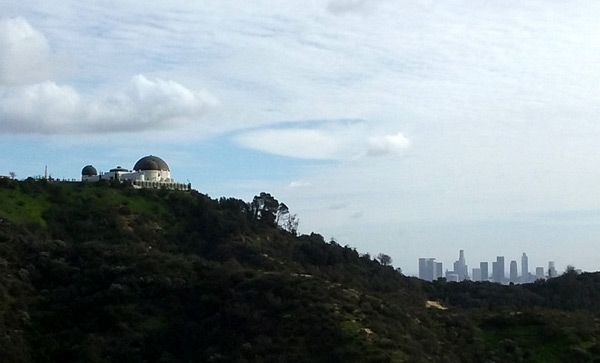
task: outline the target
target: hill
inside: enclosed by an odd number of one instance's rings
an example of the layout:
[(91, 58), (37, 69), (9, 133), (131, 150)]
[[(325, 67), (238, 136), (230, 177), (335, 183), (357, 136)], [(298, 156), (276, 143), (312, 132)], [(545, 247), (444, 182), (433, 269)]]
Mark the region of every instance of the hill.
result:
[(472, 283), (428, 283), (408, 277), (368, 256), (314, 234), (298, 236), (277, 226), (270, 213), (275, 206), (232, 199), (212, 199), (195, 191), (135, 190), (119, 185), (0, 180), (0, 362), (228, 362), (233, 361), (262, 362), (416, 362), (591, 361), (600, 354), (600, 331), (596, 299), (597, 274), (566, 275), (558, 279), (519, 287)]

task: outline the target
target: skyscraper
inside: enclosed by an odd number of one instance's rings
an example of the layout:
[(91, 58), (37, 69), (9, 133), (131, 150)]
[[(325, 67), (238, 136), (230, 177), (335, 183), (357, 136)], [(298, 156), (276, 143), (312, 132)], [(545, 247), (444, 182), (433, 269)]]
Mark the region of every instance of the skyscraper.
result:
[(529, 275), (528, 262), (528, 258), (525, 252), (522, 256), (521, 259), (521, 282), (524, 283), (528, 283), (530, 279)]
[(464, 250), (460, 250), (459, 253), (459, 258), (456, 262), (455, 260), (453, 267), (454, 267), (454, 271), (458, 276), (460, 281), (464, 280), (469, 277), (468, 276), (468, 269), (464, 255)]
[(553, 278), (557, 276), (557, 272), (555, 266), (555, 262), (553, 261), (549, 261), (548, 266), (548, 278)]
[(431, 281), (433, 280), (434, 276), (434, 262), (435, 258), (419, 258), (419, 278), (424, 280)]
[(479, 268), (473, 268), (472, 271), (472, 280), (475, 281), (481, 281), (481, 269)]
[(493, 281), (499, 283), (504, 283), (505, 277), (505, 269), (504, 256), (497, 256), (497, 261), (492, 263), (492, 267)]
[(536, 267), (536, 279), (544, 279), (544, 268), (542, 267)]
[(481, 281), (488, 281), (489, 279), (489, 273), (488, 266), (488, 262), (480, 262)]
[(510, 273), (509, 271), (510, 277), (510, 282), (513, 283), (517, 283), (518, 281), (518, 272), (517, 261), (513, 260), (510, 263)]
[(436, 280), (443, 277), (443, 266), (442, 262), (434, 262), (434, 272), (433, 279)]
[(418, 274), (419, 278), (424, 280), (427, 278), (425, 278), (427, 274), (427, 259), (425, 258), (419, 258), (418, 261), (419, 272)]

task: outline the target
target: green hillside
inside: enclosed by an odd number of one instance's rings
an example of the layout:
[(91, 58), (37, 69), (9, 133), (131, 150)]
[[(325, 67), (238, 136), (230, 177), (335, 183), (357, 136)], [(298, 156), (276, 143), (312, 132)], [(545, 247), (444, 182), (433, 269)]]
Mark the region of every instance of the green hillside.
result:
[(318, 234), (298, 236), (275, 225), (272, 205), (225, 199), (213, 200), (199, 193), (156, 190), (134, 190), (121, 185), (66, 183), (52, 183), (30, 180), (19, 182), (4, 179), (0, 181), (0, 362), (447, 362), (588, 362), (600, 355), (600, 323), (596, 296), (599, 277), (593, 274), (569, 275), (547, 282), (518, 287), (468, 283), (427, 283), (408, 277), (349, 247), (326, 241)]

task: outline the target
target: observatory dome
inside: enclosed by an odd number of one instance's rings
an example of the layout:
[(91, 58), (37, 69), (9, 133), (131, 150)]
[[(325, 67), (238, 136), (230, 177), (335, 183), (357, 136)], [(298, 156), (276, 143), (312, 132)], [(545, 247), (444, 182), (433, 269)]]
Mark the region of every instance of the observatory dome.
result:
[(83, 168), (81, 173), (83, 177), (84, 176), (94, 176), (98, 175), (97, 169), (92, 166), (93, 165), (88, 165)]
[(136, 171), (154, 170), (161, 171), (170, 171), (170, 170), (166, 162), (160, 158), (155, 156), (150, 155), (142, 158), (135, 164), (133, 169)]

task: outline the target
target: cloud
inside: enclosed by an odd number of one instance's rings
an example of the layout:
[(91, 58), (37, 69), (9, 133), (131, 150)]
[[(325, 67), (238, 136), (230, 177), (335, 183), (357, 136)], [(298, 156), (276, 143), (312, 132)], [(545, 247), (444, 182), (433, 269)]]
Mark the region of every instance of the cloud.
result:
[(290, 129), (265, 129), (248, 132), (237, 137), (236, 141), (243, 146), (272, 154), (290, 157), (308, 159), (338, 159), (341, 146), (340, 142), (328, 132), (321, 130), (292, 128)]
[(395, 134), (393, 134), (373, 137), (369, 138), (369, 147), (366, 155), (373, 156), (377, 156), (400, 152), (401, 151), (411, 146), (410, 140), (403, 135), (403, 134), (399, 132)]
[(338, 123), (334, 121), (330, 123), (318, 123), (312, 126), (280, 128), (272, 127), (245, 132), (235, 137), (235, 141), (242, 146), (268, 153), (283, 156), (302, 159), (333, 160), (347, 160), (359, 158), (366, 155), (371, 156), (380, 156), (400, 151), (410, 146), (410, 141), (401, 133), (379, 136), (369, 136), (370, 132), (364, 122), (342, 122)]
[(47, 80), (50, 72), (49, 59), (50, 53), (48, 43), (44, 35), (32, 27), (25, 19), (19, 17), (10, 19), (0, 19), (0, 84), (11, 85), (25, 84), (35, 82)]
[(289, 187), (290, 188), (302, 188), (312, 186), (312, 183), (305, 181), (300, 180), (298, 181), (294, 181), (290, 182)]
[(339, 210), (344, 209), (348, 207), (348, 203), (334, 203), (329, 206), (328, 209), (333, 210)]
[(106, 95), (92, 96), (90, 90), (82, 92), (69, 85), (61, 85), (50, 79), (50, 49), (45, 35), (33, 28), (24, 18), (0, 19), (0, 133), (28, 133), (51, 134), (126, 132), (154, 130), (162, 130), (190, 124), (198, 120), (205, 112), (218, 104), (217, 99), (205, 90), (197, 91), (190, 89), (174, 81), (137, 75), (132, 78), (125, 88), (108, 90)]
[(0, 87), (0, 133), (29, 133), (52, 134), (127, 132), (154, 130), (159, 130), (186, 125), (198, 120), (208, 110), (218, 103), (216, 99), (206, 91), (193, 91), (176, 82), (157, 78), (150, 79), (142, 75), (134, 76), (125, 89), (106, 96), (95, 97), (83, 96), (74, 88), (49, 81), (24, 86)]
[(342, 14), (358, 12), (364, 12), (369, 10), (381, 0), (331, 0), (327, 6), (327, 10), (335, 14)]
[(170, 80), (154, 79), (149, 79), (142, 75), (138, 75), (132, 78), (126, 90), (111, 96), (93, 102), (87, 111), (89, 123), (86, 127), (92, 131), (108, 132), (115, 131), (140, 131), (152, 129), (165, 129), (169, 127), (179, 126), (191, 123), (204, 115), (206, 111), (218, 104), (217, 99), (206, 91), (194, 91), (176, 82)]
[(357, 211), (353, 213), (350, 216), (350, 218), (354, 219), (358, 219), (363, 217), (364, 216), (364, 212), (362, 211)]
[(75, 122), (82, 114), (82, 103), (79, 94), (71, 87), (58, 85), (53, 82), (48, 81), (41, 83), (19, 87), (0, 89), (0, 131), (4, 132), (25, 133), (51, 133), (75, 126)]

